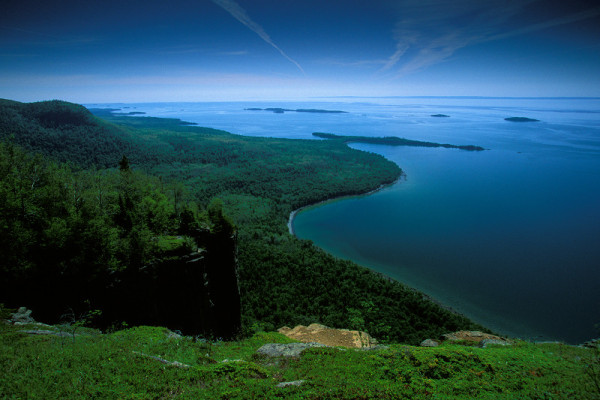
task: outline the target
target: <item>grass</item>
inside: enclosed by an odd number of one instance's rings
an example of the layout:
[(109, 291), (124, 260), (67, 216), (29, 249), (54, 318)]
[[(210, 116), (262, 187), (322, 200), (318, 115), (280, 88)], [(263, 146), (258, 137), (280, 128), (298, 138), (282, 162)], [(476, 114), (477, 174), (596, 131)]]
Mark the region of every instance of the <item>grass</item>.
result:
[[(49, 335), (29, 335), (19, 331), (38, 327), (0, 325), (0, 399), (196, 399), (200, 398), (219, 399), (289, 398), (312, 399), (395, 399), (400, 398), (423, 399), (594, 399), (600, 396), (589, 373), (589, 365), (598, 365), (598, 354), (590, 349), (558, 344), (535, 344), (517, 341), (514, 346), (481, 348), (447, 344), (432, 349), (392, 344), (386, 349), (371, 351), (331, 348), (316, 348), (305, 351), (301, 357), (292, 359), (272, 358), (256, 354), (257, 348), (267, 343), (287, 343), (293, 340), (277, 333), (257, 333), (251, 338), (235, 342), (211, 342), (199, 338), (174, 336), (164, 327), (138, 327), (105, 334), (88, 330), (74, 339)], [(277, 383), (304, 380), (303, 385), (278, 388)], [(180, 362), (190, 367), (177, 367), (162, 363), (156, 359)]]

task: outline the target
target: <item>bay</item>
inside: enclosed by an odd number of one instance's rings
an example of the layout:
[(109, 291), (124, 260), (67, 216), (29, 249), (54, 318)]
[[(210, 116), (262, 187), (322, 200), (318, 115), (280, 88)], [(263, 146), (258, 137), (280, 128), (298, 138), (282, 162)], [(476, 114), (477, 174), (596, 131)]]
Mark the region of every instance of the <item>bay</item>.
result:
[[(389, 136), (456, 144), (475, 144), (490, 149), (483, 152), (470, 152), (453, 149), (394, 147), (360, 144), (351, 147), (381, 154), (399, 165), (406, 172), (406, 179), (375, 194), (332, 202), (305, 210), (297, 215), (293, 222), (296, 235), (308, 239), (336, 256), (353, 260), (421, 290), (436, 300), (501, 333), (533, 340), (562, 340), (575, 344), (600, 335), (595, 326), (600, 319), (600, 99), (422, 98), (356, 99), (350, 98), (288, 103), (266, 102), (246, 103), (168, 103), (103, 105), (128, 108), (122, 111), (140, 111), (152, 116), (173, 117), (244, 135), (294, 138), (309, 138), (316, 131), (346, 135)], [(251, 107), (313, 108), (348, 111), (346, 114), (275, 113), (244, 110)], [(507, 122), (504, 117), (523, 116), (541, 120), (533, 123)], [(437, 113), (447, 114), (448, 118), (430, 117)]]

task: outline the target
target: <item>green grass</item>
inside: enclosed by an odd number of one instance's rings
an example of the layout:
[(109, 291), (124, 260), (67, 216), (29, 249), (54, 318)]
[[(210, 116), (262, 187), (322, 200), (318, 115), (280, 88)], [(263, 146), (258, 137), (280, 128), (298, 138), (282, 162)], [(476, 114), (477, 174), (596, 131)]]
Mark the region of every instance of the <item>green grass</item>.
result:
[[(310, 399), (394, 399), (398, 398), (427, 399), (592, 399), (600, 396), (586, 372), (586, 367), (592, 361), (598, 364), (597, 354), (593, 350), (558, 344), (536, 344), (517, 342), (514, 346), (481, 348), (447, 344), (434, 348), (393, 345), (386, 349), (373, 351), (330, 348), (309, 349), (296, 359), (270, 358), (255, 353), (265, 343), (286, 343), (292, 341), (279, 333), (257, 333), (251, 338), (235, 342), (212, 342), (190, 337), (169, 337), (168, 329), (157, 327), (138, 327), (107, 334), (89, 332), (76, 338), (25, 334), (18, 331), (27, 328), (2, 324), (0, 330), (0, 398), (9, 399), (213, 399), (305, 398)], [(181, 368), (164, 364), (148, 356), (188, 364), (190, 368)], [(303, 380), (302, 386), (277, 388), (276, 383)]]

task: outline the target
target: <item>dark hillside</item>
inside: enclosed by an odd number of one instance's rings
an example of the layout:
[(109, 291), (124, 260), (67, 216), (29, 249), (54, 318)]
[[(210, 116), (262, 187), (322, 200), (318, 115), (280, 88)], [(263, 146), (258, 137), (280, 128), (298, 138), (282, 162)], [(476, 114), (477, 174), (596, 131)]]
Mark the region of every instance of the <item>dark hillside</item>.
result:
[(140, 162), (136, 157), (138, 147), (126, 131), (99, 119), (92, 114), (83, 106), (56, 100), (33, 103), (23, 103), (7, 100), (0, 100), (0, 139), (11, 139), (14, 143), (30, 151), (39, 152), (61, 162), (70, 162), (84, 168), (88, 168), (94, 166), (102, 168), (114, 167), (123, 154), (128, 154), (134, 163)]

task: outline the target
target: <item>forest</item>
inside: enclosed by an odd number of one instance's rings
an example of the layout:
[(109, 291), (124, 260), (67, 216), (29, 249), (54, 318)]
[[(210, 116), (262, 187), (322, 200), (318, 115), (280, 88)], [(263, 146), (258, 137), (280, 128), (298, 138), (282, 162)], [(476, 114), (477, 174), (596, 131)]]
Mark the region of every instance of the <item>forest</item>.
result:
[[(354, 136), (347, 136), (328, 133), (314, 132), (313, 136), (325, 139), (342, 141), (345, 143), (360, 143), (377, 144), (393, 146), (404, 146), (427, 147), (438, 147), (459, 149), (469, 151), (481, 151), (485, 150), (483, 147), (474, 145), (463, 145), (443, 144), (432, 142), (417, 141), (393, 136), (387, 137), (376, 137)], [(437, 117), (441, 115), (433, 115)]]
[[(88, 110), (79, 105), (58, 101), (25, 104), (4, 99), (0, 103), (0, 247), (3, 257), (0, 272), (4, 290), (17, 282), (39, 282), (16, 295), (14, 290), (2, 291), (0, 302), (10, 307), (25, 305), (15, 303), (29, 297), (31, 304), (52, 303), (57, 317), (75, 301), (85, 305), (86, 294), (106, 290), (124, 270), (144, 271), (169, 255), (169, 250), (201, 251), (207, 242), (194, 233), (203, 230), (236, 238), (236, 246), (230, 248), (237, 260), (241, 309), (241, 336), (286, 326), (317, 322), (333, 327), (365, 330), (382, 342), (413, 343), (459, 329), (486, 329), (441, 306), (411, 288), (351, 262), (335, 258), (307, 241), (288, 234), (286, 223), (291, 210), (333, 197), (364, 193), (396, 180), (402, 174), (401, 168), (381, 156), (348, 148), (344, 140), (299, 140), (246, 137), (170, 119), (122, 115), (106, 110)], [(57, 284), (50, 297), (41, 297), (37, 292), (49, 293), (39, 285)]]

